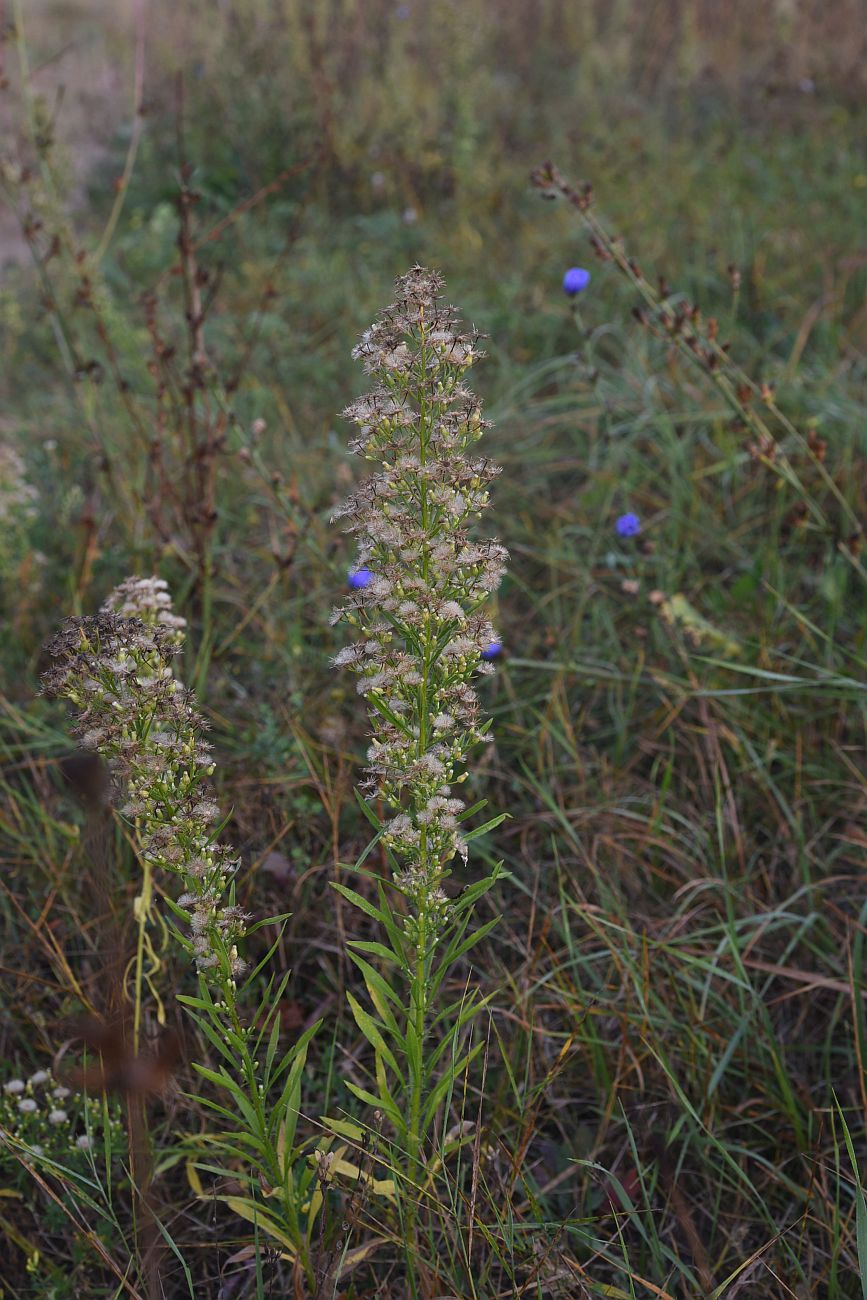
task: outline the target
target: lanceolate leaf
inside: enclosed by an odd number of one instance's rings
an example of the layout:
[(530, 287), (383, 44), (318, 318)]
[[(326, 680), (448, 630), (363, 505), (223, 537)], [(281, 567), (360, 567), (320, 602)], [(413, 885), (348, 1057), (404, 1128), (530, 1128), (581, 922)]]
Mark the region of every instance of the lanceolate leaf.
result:
[(456, 947), (449, 946), (431, 983), (434, 993), (438, 990), (443, 979), (450, 969), (463, 955), (474, 947), (492, 930), (499, 924), (500, 918), (496, 917), (474, 931)]
[(443, 1076), (430, 1093), (424, 1113), (422, 1124), (422, 1135), (426, 1134), (440, 1104), (448, 1091), (464, 1073), (485, 1044), (480, 1041), (457, 1063), (449, 1067)]
[(375, 941), (350, 940), (347, 947), (379, 957), (383, 960), (392, 963), (399, 963), (400, 959), (395, 953), (379, 942)]
[(508, 813), (502, 813), (495, 816), (482, 825), (471, 830), (463, 835), (464, 843), (468, 843), (487, 833), (502, 824), (508, 817)]
[(355, 891), (339, 882), (333, 880), (330, 886), (366, 914), (384, 925), (385, 921), (385, 916), (377, 907)]
[(439, 1063), (441, 1058), (446, 1052), (464, 1026), (471, 1020), (490, 1002), (492, 995), (488, 995), (484, 998), (468, 999), (464, 1002), (453, 1023), (449, 1022), (456, 1009), (455, 1007), (450, 1008), (448, 1012), (442, 1013), (438, 1018), (449, 1023), (449, 1030), (438, 1045), (431, 1053), (429, 1059), (429, 1067), (432, 1072)]
[(350, 950), (349, 957), (361, 971), (371, 1000), (386, 1028), (395, 1036), (400, 1037), (400, 1033), (392, 1011), (389, 1002), (399, 1010), (403, 1010), (402, 1004), (397, 994), (382, 976), (366, 961), (357, 954)]
[(287, 1259), (294, 1260), (297, 1254), (297, 1245), (289, 1236), (281, 1225), (268, 1215), (264, 1213), (261, 1207), (254, 1201), (245, 1198), (228, 1196), (219, 1198), (242, 1218), (253, 1224), (261, 1231), (284, 1247)]
[(406, 1126), (405, 1121), (400, 1110), (395, 1103), (384, 1097), (378, 1096), (348, 1080), (346, 1085), (350, 1092), (360, 1100), (375, 1110), (381, 1108), (399, 1131), (405, 1131)]
[(391, 1050), (386, 1043), (381, 1030), (369, 1013), (364, 1010), (351, 992), (347, 992), (347, 999), (357, 1024), (375, 1050), (386, 1062), (401, 1086), (404, 1084), (403, 1075)]

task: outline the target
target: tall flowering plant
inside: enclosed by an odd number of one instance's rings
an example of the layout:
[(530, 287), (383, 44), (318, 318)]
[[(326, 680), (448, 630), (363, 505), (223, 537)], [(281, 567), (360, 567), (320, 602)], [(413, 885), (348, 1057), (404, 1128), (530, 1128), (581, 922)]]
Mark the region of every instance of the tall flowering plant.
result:
[(44, 680), (47, 693), (70, 700), (78, 714), (74, 729), (84, 748), (100, 754), (110, 768), (120, 814), (128, 826), (143, 874), (134, 909), (138, 927), (134, 990), (133, 1055), (139, 1056), (142, 1002), (146, 987), (160, 1003), (155, 979), (161, 963), (149, 940), (160, 878), (176, 878), (181, 889), (177, 898), (162, 890), (175, 938), (192, 960), (198, 973), (198, 996), (178, 995), (182, 1004), (216, 1054), (215, 1069), (194, 1062), (194, 1069), (211, 1091), (196, 1098), (223, 1126), (202, 1139), (219, 1161), (202, 1166), (209, 1172), (242, 1182), (244, 1195), (225, 1197), (232, 1209), (278, 1243), (312, 1280), (308, 1231), (322, 1203), (314, 1165), (303, 1157), (295, 1141), (307, 1048), (318, 1024), (308, 1029), (286, 1050), (280, 1051), (280, 999), (289, 974), (276, 984), (272, 977), (252, 1014), (244, 1013), (244, 1003), (274, 949), (249, 973), (239, 952), (250, 921), (234, 899), (234, 879), (240, 860), (218, 838), (221, 811), (208, 785), (215, 766), (194, 697), (173, 674), (173, 661), (183, 643), (185, 621), (173, 613), (164, 580), (133, 577), (116, 589), (96, 616), (70, 619), (48, 647), (54, 663)]
[[(172, 661), (183, 645), (185, 621), (173, 612), (165, 581), (157, 578), (130, 578), (110, 594), (98, 616), (72, 619), (47, 647), (55, 663), (44, 679), (47, 692), (68, 698), (79, 711), (75, 730), (84, 748), (98, 753), (108, 762), (124, 818), (131, 824), (143, 875), (135, 909), (140, 930), (137, 979), (150, 981), (141, 961), (141, 949), (148, 947), (153, 971), (160, 963), (144, 937), (153, 912), (153, 869), (169, 872), (181, 878), (183, 891), (173, 910), (189, 929), (178, 937), (194, 958), (198, 970), (218, 986), (243, 972), (237, 945), (244, 932), (246, 918), (233, 902), (225, 903), (238, 862), (229, 849), (215, 839), (214, 826), (221, 814), (207, 787), (215, 765), (193, 697), (173, 674)], [(141, 986), (136, 992), (136, 1051), (141, 1007)]]
[(450, 970), (495, 923), (471, 927), (474, 903), (495, 883), (499, 869), (450, 898), (445, 886), (455, 855), (467, 862), (469, 841), (502, 821), (499, 816), (467, 832), (466, 819), (484, 805), (468, 808), (456, 792), (466, 778), (466, 760), (474, 746), (491, 738), (472, 683), (477, 674), (490, 672), (500, 645), (485, 609), (504, 572), (506, 552), (497, 541), (473, 536), (474, 527), (489, 504), (488, 484), (500, 470), (474, 450), (486, 427), (479, 400), (464, 383), (468, 370), (479, 356), (477, 334), (460, 328), (455, 311), (442, 301), (440, 276), (417, 266), (397, 282), (397, 298), (365, 333), (353, 353), (374, 380), (373, 388), (343, 413), (360, 428), (350, 450), (379, 466), (336, 513), (358, 542), (355, 572), (366, 575), (334, 616), (359, 629), (360, 637), (337, 655), (335, 664), (353, 669), (369, 709), (372, 731), (364, 793), (379, 798), (389, 814), (379, 823), (368, 800), (365, 805), (390, 859), (392, 879), (379, 882), (377, 902), (339, 883), (334, 887), (382, 925), (383, 942), (354, 941), (351, 954), (365, 981), (370, 1010), (350, 995), (351, 1012), (374, 1050), (376, 1092), (349, 1084), (358, 1097), (384, 1111), (408, 1157), (407, 1180), (416, 1184), (423, 1172), (426, 1142), (444, 1098), (477, 1049), (465, 1048), (462, 1031), (482, 1003), (462, 986), (452, 1006), (444, 995)]

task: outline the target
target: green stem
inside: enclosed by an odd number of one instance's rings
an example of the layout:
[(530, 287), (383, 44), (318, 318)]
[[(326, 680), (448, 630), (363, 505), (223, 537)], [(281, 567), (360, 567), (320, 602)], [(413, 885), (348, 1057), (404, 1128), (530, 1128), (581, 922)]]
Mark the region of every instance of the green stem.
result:
[(146, 942), (146, 931), (149, 919), (152, 896), (152, 876), (151, 867), (146, 857), (142, 856), (142, 881), (141, 892), (135, 901), (135, 914), (138, 926), (135, 965), (133, 1027), (133, 1053), (137, 1057), (139, 1053), (141, 1035), (143, 971)]
[(419, 1048), (419, 1072), (410, 1079), (412, 1089), (410, 1110), (409, 1147), (412, 1180), (416, 1179), (420, 1162), (421, 1131), (421, 1111), (424, 1087), (424, 1076), (422, 1048), (426, 1026), (426, 916), (423, 908), (418, 915), (418, 935), (415, 964), (412, 1013), (415, 1033)]
[[(421, 1129), (425, 1079), (423, 1051), (427, 1013), (427, 897), (421, 897), (418, 906), (415, 959), (410, 1011), (417, 1047), (418, 1069), (410, 1072), (410, 1110), (408, 1136), (409, 1167), (408, 1172), (409, 1191), (405, 1224), (408, 1278), (413, 1296), (417, 1293), (415, 1274), (416, 1234), (416, 1189), (421, 1173)], [(431, 652), (431, 634), (429, 623), (425, 629), (422, 651), (422, 681), (419, 688), (418, 751), (420, 757), (427, 748), (429, 733)], [(428, 538), (431, 523), (427, 486), (423, 477), (420, 487), (421, 522), (425, 538), (422, 548), (422, 577), (427, 584), (430, 580), (430, 553)], [(429, 415), (426, 400), (421, 396), (419, 404), (419, 458), (422, 468), (426, 465)], [(425, 890), (433, 885), (427, 850), (427, 831), (423, 826), (420, 830), (420, 861), (427, 868)], [(423, 367), (426, 360), (425, 325), (422, 321), (420, 359)]]
[(417, 1295), (416, 1276), (417, 1232), (417, 1198), (422, 1166), (421, 1153), (421, 1123), (425, 1076), (423, 1060), (423, 1043), (426, 1026), (427, 1001), (426, 992), (426, 915), (423, 905), (419, 910), (414, 974), (411, 995), (411, 1011), (418, 1051), (418, 1071), (410, 1070), (410, 1114), (407, 1145), (409, 1158), (407, 1175), (408, 1189), (404, 1222), (404, 1234), (408, 1280), (413, 1298)]

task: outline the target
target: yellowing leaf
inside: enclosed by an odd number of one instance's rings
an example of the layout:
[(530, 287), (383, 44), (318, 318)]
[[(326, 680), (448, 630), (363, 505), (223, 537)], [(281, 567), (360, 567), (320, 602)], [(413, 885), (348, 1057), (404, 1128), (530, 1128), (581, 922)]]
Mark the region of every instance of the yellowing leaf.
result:
[(360, 1264), (381, 1245), (386, 1244), (386, 1238), (375, 1238), (349, 1250), (344, 1257), (340, 1271), (340, 1276), (342, 1277)]
[(188, 1182), (193, 1192), (198, 1198), (202, 1198), (206, 1195), (194, 1163), (192, 1159), (188, 1159), (185, 1165)]
[(323, 1126), (340, 1136), (345, 1137), (356, 1143), (362, 1143), (364, 1136), (364, 1131), (361, 1126), (346, 1120), (323, 1116), (321, 1120)]
[(371, 1189), (377, 1195), (383, 1196), (389, 1199), (394, 1199), (395, 1192), (393, 1179), (375, 1179), (360, 1170), (358, 1166), (342, 1158), (337, 1157), (330, 1166), (333, 1173), (342, 1175), (355, 1181), (362, 1179)]
[(275, 1222), (262, 1212), (261, 1208), (252, 1201), (239, 1197), (221, 1197), (220, 1199), (230, 1207), (234, 1212), (247, 1221), (256, 1225), (260, 1231), (273, 1238), (286, 1248), (289, 1258), (294, 1260), (297, 1253), (296, 1246), (286, 1232)]
[(307, 1217), (307, 1230), (308, 1238), (312, 1238), (312, 1232), (314, 1223), (323, 1203), (324, 1198), (321, 1190), (318, 1185), (313, 1192), (309, 1203)]

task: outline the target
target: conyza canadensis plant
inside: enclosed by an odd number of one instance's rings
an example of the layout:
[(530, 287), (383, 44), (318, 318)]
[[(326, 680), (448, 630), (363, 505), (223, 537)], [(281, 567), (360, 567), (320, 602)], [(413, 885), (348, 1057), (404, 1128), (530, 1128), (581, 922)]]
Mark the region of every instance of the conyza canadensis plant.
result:
[[(375, 1079), (370, 1088), (349, 1084), (356, 1096), (383, 1114), (394, 1135), (394, 1172), (408, 1207), (424, 1193), (440, 1112), (481, 1044), (470, 1043), (470, 1021), (485, 1001), (456, 965), (496, 922), (474, 925), (474, 906), (502, 874), (499, 866), (457, 891), (447, 883), (456, 859), (466, 875), (470, 841), (500, 823), (502, 815), (468, 831), (468, 818), (485, 804), (467, 807), (459, 795), (472, 749), (491, 738), (473, 683), (478, 674), (490, 673), (502, 648), (486, 609), (503, 576), (507, 554), (498, 541), (480, 535), (477, 525), (489, 504), (489, 484), (500, 470), (475, 449), (486, 428), (479, 398), (467, 387), (466, 374), (479, 356), (477, 333), (461, 328), (454, 309), (441, 298), (442, 279), (417, 266), (396, 282), (396, 300), (363, 335), (354, 352), (375, 383), (343, 414), (360, 428), (350, 449), (377, 467), (335, 514), (358, 543), (350, 594), (334, 616), (358, 630), (358, 638), (336, 655), (336, 665), (352, 669), (368, 706), (372, 732), (362, 801), (390, 864), (390, 876), (377, 879), (374, 897), (337, 882), (335, 888), (381, 926), (380, 939), (350, 941), (351, 955), (362, 975), (370, 1002), (366, 1008), (350, 993), (351, 1012), (373, 1050)], [(415, 1211), (406, 1209), (410, 1239)]]
[[(303, 1073), (309, 1042), (318, 1025), (307, 1029), (288, 1049), (280, 1050), (280, 1004), (288, 976), (258, 982), (274, 949), (249, 972), (240, 951), (249, 919), (235, 901), (236, 854), (218, 838), (222, 817), (209, 785), (215, 763), (194, 698), (173, 673), (173, 661), (183, 645), (185, 621), (173, 613), (164, 579), (133, 577), (116, 589), (96, 616), (70, 619), (48, 647), (54, 662), (44, 682), (47, 693), (70, 700), (77, 713), (75, 730), (84, 748), (102, 756), (112, 774), (119, 813), (130, 833), (143, 877), (134, 905), (138, 932), (134, 990), (134, 1053), (140, 1051), (141, 1011), (145, 988), (158, 995), (153, 983), (160, 964), (148, 937), (158, 879), (177, 879), (178, 897), (161, 888), (174, 937), (192, 960), (198, 975), (198, 994), (178, 997), (215, 1054), (214, 1067), (193, 1064), (208, 1090), (195, 1098), (220, 1126), (201, 1140), (210, 1151), (203, 1169), (243, 1185), (243, 1194), (224, 1198), (236, 1212), (296, 1262), (313, 1285), (308, 1232), (322, 1201), (315, 1160), (303, 1156), (295, 1141)], [(260, 1004), (245, 1014), (244, 1003), (256, 988)]]

